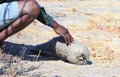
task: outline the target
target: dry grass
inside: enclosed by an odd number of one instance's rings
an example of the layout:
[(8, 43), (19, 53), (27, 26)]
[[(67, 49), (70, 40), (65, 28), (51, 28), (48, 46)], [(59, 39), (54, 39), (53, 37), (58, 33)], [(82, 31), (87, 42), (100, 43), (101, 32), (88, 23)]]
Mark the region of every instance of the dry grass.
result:
[[(120, 62), (120, 55), (119, 57), (120, 51), (120, 27), (120, 8), (118, 8), (120, 3), (119, 1), (109, 0), (66, 0), (37, 0), (41, 2), (39, 3), (44, 6), (47, 10), (55, 19), (56, 20), (63, 25), (68, 28), (73, 37), (87, 46), (88, 46), (89, 49), (91, 54), (91, 58), (96, 64), (100, 64), (100, 68), (101, 67), (103, 67), (101, 65), (105, 65), (104, 67), (112, 63), (117, 64)], [(34, 21), (29, 27), (20, 32), (8, 39), (7, 40), (14, 42), (20, 43), (33, 44), (33, 45), (37, 44), (42, 43), (50, 39), (56, 35), (53, 30), (36, 21)], [(18, 64), (17, 62), (15, 66), (13, 62), (8, 68), (9, 69), (9, 68), (13, 69), (14, 72), (21, 61), (18, 61)], [(16, 76), (18, 72), (21, 72), (21, 69), (20, 71), (12, 73)], [(23, 74), (27, 72), (22, 70), (24, 72), (20, 73)], [(35, 68), (31, 66), (30, 68)], [(30, 70), (29, 68), (27, 71)], [(11, 70), (7, 71), (9, 72)], [(98, 67), (93, 67), (96, 68)]]
[[(15, 56), (8, 54), (10, 53), (5, 54), (6, 53), (1, 53), (2, 58), (1, 56), (0, 61), (1, 62), (0, 65), (1, 66), (0, 69), (0, 77), (40, 77), (40, 73), (38, 74), (33, 74), (35, 73), (30, 74), (29, 72), (33, 71), (34, 70), (39, 68), (42, 63), (38, 63), (40, 62), (36, 63), (39, 65), (35, 66), (37, 65), (32, 65), (28, 66), (27, 64), (30, 62), (33, 63), (37, 62), (39, 57), (41, 53), (41, 51), (39, 51), (39, 53), (36, 58), (35, 56), (33, 59), (33, 61), (26, 61), (22, 60), (24, 56), (24, 55), (26, 52), (26, 48), (27, 47), (23, 46), (23, 50), (21, 51), (20, 56)], [(8, 51), (10, 52), (10, 50)]]

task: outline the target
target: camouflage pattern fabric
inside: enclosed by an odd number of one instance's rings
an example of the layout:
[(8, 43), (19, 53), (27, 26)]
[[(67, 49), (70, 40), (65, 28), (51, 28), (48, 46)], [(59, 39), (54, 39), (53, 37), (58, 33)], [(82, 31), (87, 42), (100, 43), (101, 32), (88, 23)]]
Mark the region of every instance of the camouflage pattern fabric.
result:
[(45, 7), (41, 7), (40, 9), (40, 13), (37, 19), (41, 22), (46, 25), (50, 26), (52, 25), (49, 25), (52, 20), (52, 17), (47, 14), (44, 8)]

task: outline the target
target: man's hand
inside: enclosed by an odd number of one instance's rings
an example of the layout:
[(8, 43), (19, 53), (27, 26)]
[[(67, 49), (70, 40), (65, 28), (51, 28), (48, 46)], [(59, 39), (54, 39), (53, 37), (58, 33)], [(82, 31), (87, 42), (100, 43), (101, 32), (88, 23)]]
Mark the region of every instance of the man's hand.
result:
[(68, 29), (67, 29), (59, 24), (55, 21), (53, 20), (52, 26), (55, 32), (64, 38), (67, 45), (68, 45), (73, 42), (73, 38), (69, 32)]

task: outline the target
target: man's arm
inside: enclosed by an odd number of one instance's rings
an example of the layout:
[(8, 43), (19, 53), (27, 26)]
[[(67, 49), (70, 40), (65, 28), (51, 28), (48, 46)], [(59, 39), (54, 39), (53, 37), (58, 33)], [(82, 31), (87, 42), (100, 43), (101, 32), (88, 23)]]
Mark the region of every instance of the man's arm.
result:
[(56, 33), (61, 36), (65, 39), (66, 44), (71, 44), (69, 43), (73, 42), (73, 38), (69, 32), (68, 29), (67, 29), (61, 25), (57, 23), (53, 18), (52, 20), (52, 17), (48, 15), (43, 7), (40, 7), (40, 13), (37, 19), (38, 20), (44, 24), (49, 26), (53, 28)]
[(58, 35), (62, 36), (65, 40), (66, 44), (69, 44), (73, 42), (73, 38), (69, 32), (68, 29), (63, 26), (59, 24), (54, 20), (53, 19), (52, 25), (53, 26), (51, 26)]

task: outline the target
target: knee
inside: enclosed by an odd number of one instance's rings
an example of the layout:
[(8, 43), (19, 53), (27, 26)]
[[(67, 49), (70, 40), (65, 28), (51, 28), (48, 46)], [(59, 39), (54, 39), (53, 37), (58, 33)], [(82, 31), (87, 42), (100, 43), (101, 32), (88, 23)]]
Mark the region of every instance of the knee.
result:
[(40, 7), (38, 3), (34, 0), (26, 0), (22, 1), (18, 1), (19, 9), (19, 15), (29, 14), (30, 16), (37, 17), (39, 14), (39, 9)]

